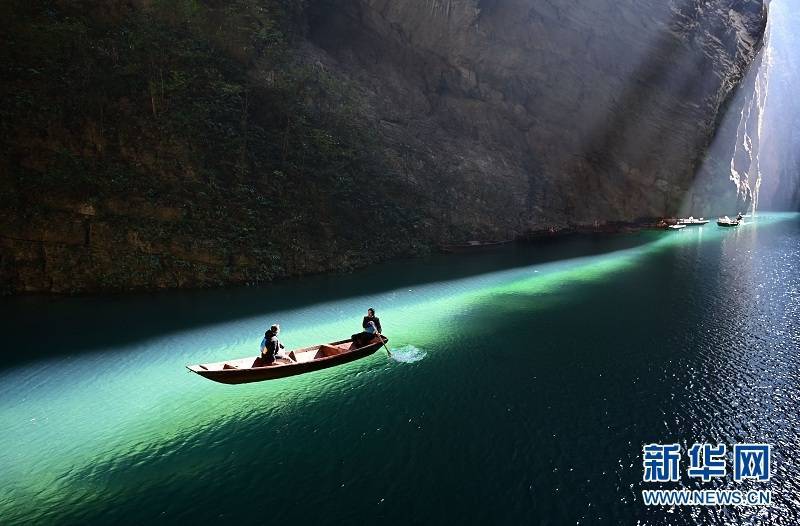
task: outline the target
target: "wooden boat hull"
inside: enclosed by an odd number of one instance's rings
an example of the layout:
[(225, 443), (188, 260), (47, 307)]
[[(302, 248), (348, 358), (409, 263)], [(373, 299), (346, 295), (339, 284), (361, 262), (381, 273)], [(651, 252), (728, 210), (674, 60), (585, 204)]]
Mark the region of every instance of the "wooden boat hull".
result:
[(729, 222), (731, 223), (725, 222), (717, 222), (718, 226), (725, 227), (735, 227), (739, 225), (739, 222)]
[[(228, 384), (238, 384), (256, 382), (281, 378), (307, 373), (347, 363), (366, 357), (374, 353), (389, 340), (384, 336), (375, 336), (371, 341), (362, 346), (354, 348), (353, 340), (351, 339), (290, 351), (298, 356), (307, 353), (314, 353), (318, 355), (325, 350), (333, 348), (342, 349), (339, 353), (328, 356), (322, 356), (311, 360), (288, 363), (284, 361), (264, 366), (260, 365), (260, 359), (251, 357), (208, 364), (189, 365), (187, 368), (198, 375), (216, 382)], [(237, 367), (242, 363), (251, 364), (247, 367)], [(224, 367), (231, 364), (231, 368)]]

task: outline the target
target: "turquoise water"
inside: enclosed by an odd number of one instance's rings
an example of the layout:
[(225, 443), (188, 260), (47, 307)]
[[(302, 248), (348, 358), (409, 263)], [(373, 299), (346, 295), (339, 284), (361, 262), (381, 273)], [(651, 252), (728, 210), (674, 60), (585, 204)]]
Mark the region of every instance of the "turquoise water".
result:
[[(339, 523), (343, 522), (430, 523), (488, 523), (797, 524), (800, 520), (800, 419), (796, 408), (800, 395), (800, 215), (770, 214), (751, 219), (735, 230), (714, 226), (600, 238), (576, 238), (479, 255), (437, 257), (386, 264), (347, 275), (314, 277), (257, 288), (90, 298), (15, 298), (2, 300), (5, 365), (0, 370), (0, 523)], [(747, 440), (773, 443), (773, 504), (770, 508), (653, 509), (642, 506), (641, 444), (714, 440), (730, 444)], [(237, 386), (218, 385), (185, 371), (184, 365), (255, 354), (265, 326), (279, 321), (286, 346), (296, 347), (343, 338), (356, 331), (368, 305), (377, 309), (395, 357), (380, 352), (359, 362), (295, 378)]]

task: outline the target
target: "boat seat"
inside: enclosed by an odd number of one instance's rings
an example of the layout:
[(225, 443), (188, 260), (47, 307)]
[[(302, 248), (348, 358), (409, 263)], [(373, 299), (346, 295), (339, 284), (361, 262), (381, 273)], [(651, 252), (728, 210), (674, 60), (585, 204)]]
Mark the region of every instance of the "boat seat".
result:
[[(317, 352), (300, 352), (294, 355), (295, 363), (303, 363), (311, 361), (319, 357)], [(291, 357), (291, 352), (290, 355)]]
[(322, 357), (326, 357), (333, 356), (337, 355), (343, 352), (340, 348), (334, 346), (328, 345), (321, 345), (319, 348), (318, 355), (322, 355)]
[(226, 362), (223, 366), (224, 371), (225, 370), (233, 369), (237, 369), (239, 368), (235, 366), (227, 363)]

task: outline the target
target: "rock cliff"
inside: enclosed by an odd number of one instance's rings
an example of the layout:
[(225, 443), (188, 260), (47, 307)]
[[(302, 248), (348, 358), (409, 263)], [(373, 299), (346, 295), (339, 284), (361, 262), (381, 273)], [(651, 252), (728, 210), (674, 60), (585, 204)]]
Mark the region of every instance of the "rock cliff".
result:
[(20, 2), (13, 0), (0, 7), (2, 120), (0, 268), (2, 291), (76, 292), (250, 283), (296, 274), (349, 268), (388, 257), (421, 253), (443, 242), (511, 237), (547, 228), (668, 215), (679, 210), (731, 94), (757, 52), (766, 16), (758, 0), (601, 0), (580, 3), (563, 0), (310, 0)]

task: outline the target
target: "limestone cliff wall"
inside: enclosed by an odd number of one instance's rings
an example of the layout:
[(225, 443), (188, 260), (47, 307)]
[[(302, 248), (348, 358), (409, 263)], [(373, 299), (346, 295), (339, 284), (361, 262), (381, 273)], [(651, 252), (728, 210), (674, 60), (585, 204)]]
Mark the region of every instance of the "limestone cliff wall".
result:
[[(628, 1), (604, 0), (585, 2), (512, 0), (500, 1), (457, 0), (418, 2), (366, 1), (328, 3), (311, 25), (311, 39), (363, 85), (373, 105), (372, 117), (381, 131), (398, 172), (446, 171), (449, 177), (418, 177), (429, 193), (438, 188), (460, 204), (447, 214), (447, 222), (518, 231), (550, 225), (661, 216), (675, 213), (692, 184), (694, 172), (715, 129), (726, 100), (755, 55), (764, 22), (761, 2)], [(713, 208), (714, 195), (703, 196)]]
[[(85, 292), (249, 283), (304, 273), (346, 269), (388, 257), (421, 253), (442, 242), (506, 238), (545, 228), (668, 215), (678, 210), (732, 91), (753, 59), (763, 31), (765, 13), (759, 0), (594, 0), (588, 3), (563, 0), (269, 0), (137, 2), (87, 0), (82, 2), (10, 0), (0, 7), (2, 128), (0, 167), (0, 290), (7, 292)], [(692, 193), (698, 202), (713, 203), (713, 184), (707, 199)]]

